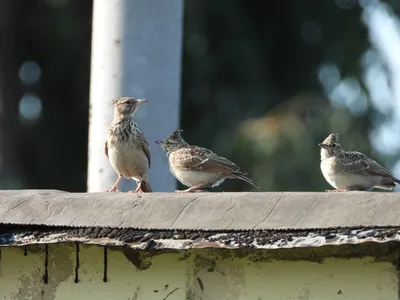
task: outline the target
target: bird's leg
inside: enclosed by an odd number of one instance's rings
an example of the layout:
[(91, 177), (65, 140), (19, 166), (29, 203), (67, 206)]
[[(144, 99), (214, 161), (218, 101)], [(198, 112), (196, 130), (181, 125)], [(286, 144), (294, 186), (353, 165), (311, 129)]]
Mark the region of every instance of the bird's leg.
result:
[(326, 190), (326, 192), (345, 192), (348, 190), (342, 189), (339, 189), (335, 190)]
[(116, 181), (110, 190), (106, 190), (106, 192), (120, 192), (117, 189), (117, 187), (123, 176), (121, 174), (117, 179)]
[(195, 185), (185, 190), (176, 190), (175, 192), (179, 193), (192, 192), (204, 192), (204, 190), (200, 190), (200, 188), (206, 187), (208, 185), (202, 184), (197, 184), (199, 185)]
[(131, 190), (127, 192), (129, 193), (141, 193), (143, 192), (141, 188), (142, 181), (137, 181), (137, 187), (135, 190)]

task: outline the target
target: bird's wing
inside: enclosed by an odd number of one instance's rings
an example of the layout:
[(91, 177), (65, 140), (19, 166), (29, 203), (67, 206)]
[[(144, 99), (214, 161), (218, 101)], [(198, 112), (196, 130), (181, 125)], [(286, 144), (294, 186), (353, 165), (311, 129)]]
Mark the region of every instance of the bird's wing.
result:
[(150, 148), (148, 142), (144, 139), (144, 135), (143, 138), (143, 142), (141, 143), (141, 147), (147, 158), (148, 162), (149, 168), (151, 167), (151, 159)]
[(368, 175), (378, 175), (388, 177), (392, 177), (392, 174), (387, 170), (381, 166), (375, 161), (369, 158), (363, 154), (358, 152), (351, 152), (344, 155), (341, 159), (341, 163), (344, 170), (349, 172), (367, 176)]
[(210, 150), (205, 148), (194, 146), (190, 147), (184, 148), (177, 150), (174, 154), (174, 164), (178, 167), (189, 170), (209, 172), (223, 172), (236, 173), (246, 175), (247, 173), (240, 169), (237, 165), (225, 158), (216, 154)]
[(135, 138), (141, 149), (145, 154), (147, 158), (148, 162), (149, 168), (151, 167), (151, 159), (150, 148), (149, 144), (146, 139), (143, 133), (136, 123), (137, 129), (137, 135)]
[(139, 145), (139, 146), (146, 156), (148, 161), (148, 165), (150, 169), (151, 166), (151, 156), (149, 143), (147, 141), (144, 135), (144, 134), (138, 125), (139, 124), (134, 123), (134, 126), (136, 131), (136, 135), (134, 139), (136, 140)]
[(105, 154), (107, 157), (108, 159), (108, 145), (107, 140), (105, 141), (104, 150)]

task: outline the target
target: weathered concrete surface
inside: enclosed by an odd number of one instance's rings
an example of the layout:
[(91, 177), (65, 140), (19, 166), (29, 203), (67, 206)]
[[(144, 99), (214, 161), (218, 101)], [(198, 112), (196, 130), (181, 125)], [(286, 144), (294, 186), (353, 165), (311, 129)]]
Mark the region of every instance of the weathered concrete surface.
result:
[(400, 196), (396, 193), (353, 192), (347, 193), (315, 193), (299, 192), (283, 193), (279, 192), (263, 193), (199, 193), (187, 194), (165, 193), (134, 194), (120, 193), (69, 193), (51, 190), (21, 190), (17, 191), (0, 191), (0, 223), (66, 226), (89, 226), (158, 229), (256, 229), (313, 228), (376, 226), (400, 226)]

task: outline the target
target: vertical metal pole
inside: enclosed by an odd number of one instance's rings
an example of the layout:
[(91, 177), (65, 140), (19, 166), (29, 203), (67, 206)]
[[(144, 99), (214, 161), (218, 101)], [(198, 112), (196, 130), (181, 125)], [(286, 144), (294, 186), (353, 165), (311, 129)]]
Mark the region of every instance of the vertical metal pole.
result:
[[(103, 150), (107, 127), (112, 120), (113, 108), (109, 101), (114, 98), (125, 96), (148, 99), (148, 103), (142, 106), (136, 115), (136, 120), (146, 136), (151, 148), (152, 162), (149, 179), (154, 191), (173, 191), (176, 186), (176, 181), (169, 172), (167, 159), (159, 147), (154, 141), (165, 137), (179, 127), (180, 101), (180, 81), (183, 25), (183, 0), (94, 0), (93, 19), (92, 54), (90, 104), (89, 147), (88, 192), (103, 191), (111, 187), (117, 176), (107, 160)], [(135, 182), (131, 180), (123, 180), (119, 188), (123, 191), (135, 187)]]

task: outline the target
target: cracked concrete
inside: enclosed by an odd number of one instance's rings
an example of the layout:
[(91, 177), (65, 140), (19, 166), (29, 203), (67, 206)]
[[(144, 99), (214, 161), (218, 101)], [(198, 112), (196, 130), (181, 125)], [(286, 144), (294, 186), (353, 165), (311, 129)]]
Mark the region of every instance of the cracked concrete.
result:
[(264, 193), (154, 193), (137, 194), (117, 193), (72, 193), (48, 190), (17, 190), (15, 191), (0, 191), (0, 223), (11, 224), (88, 227), (92, 226), (118, 228), (215, 230), (226, 229), (240, 229), (244, 230), (259, 229), (281, 229), (290, 228), (294, 229), (373, 226), (400, 226), (400, 219), (398, 215), (400, 208), (400, 198), (398, 193), (353, 192), (343, 193), (272, 192)]

